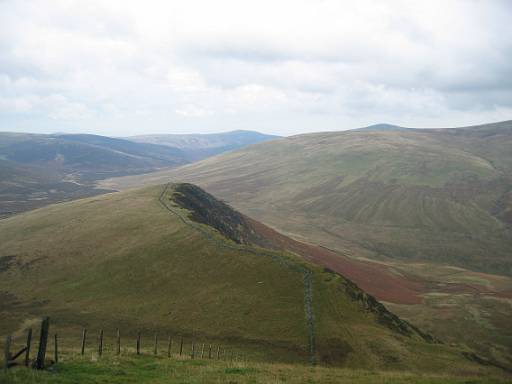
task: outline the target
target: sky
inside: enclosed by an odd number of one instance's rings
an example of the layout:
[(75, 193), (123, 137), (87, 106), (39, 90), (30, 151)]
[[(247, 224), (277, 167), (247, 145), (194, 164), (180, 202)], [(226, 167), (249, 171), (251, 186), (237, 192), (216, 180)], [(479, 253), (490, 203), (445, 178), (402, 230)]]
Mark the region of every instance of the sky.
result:
[(127, 0), (49, 1), (0, 0), (0, 131), (57, 132), (84, 132), (115, 136), (155, 133), (207, 133), (243, 129), (283, 135), (319, 131), (342, 130), (380, 123), (388, 123), (411, 127), (452, 127), (512, 119), (512, 0), (423, 1), (238, 0), (134, 1)]

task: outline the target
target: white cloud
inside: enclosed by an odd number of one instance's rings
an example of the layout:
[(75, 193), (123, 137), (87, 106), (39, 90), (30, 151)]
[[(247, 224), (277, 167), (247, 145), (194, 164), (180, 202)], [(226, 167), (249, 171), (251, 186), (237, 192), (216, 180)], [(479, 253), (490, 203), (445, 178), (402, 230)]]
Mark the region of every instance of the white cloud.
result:
[(506, 1), (479, 2), (454, 0), (421, 2), (395, 1), (284, 0), (280, 1), (191, 0), (184, 2), (118, 0), (102, 1), (39, 0), (28, 2), (0, 1), (0, 129), (39, 131), (87, 130), (103, 134), (120, 135), (149, 132), (202, 132), (244, 128), (286, 134), (318, 130), (341, 129), (381, 122), (389, 122), (412, 126), (448, 126), (512, 118), (512, 5)]

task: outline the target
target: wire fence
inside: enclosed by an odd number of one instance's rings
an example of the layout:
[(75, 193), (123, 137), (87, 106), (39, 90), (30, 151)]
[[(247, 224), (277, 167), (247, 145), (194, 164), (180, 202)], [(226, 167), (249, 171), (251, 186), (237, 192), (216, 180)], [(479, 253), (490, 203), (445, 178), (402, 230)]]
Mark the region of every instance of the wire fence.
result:
[[(181, 336), (150, 334), (138, 332), (135, 337), (131, 336), (123, 336), (120, 328), (110, 335), (106, 334), (103, 329), (93, 331), (83, 327), (80, 337), (80, 343), (71, 349), (82, 356), (91, 353), (99, 359), (106, 354), (111, 356), (132, 355), (150, 355), (169, 358), (221, 360), (228, 361), (239, 361), (244, 359), (243, 353), (218, 344), (213, 344), (209, 342), (203, 342), (194, 338), (185, 338)], [(50, 319), (47, 317), (42, 320), (39, 331), (38, 344), (34, 343), (32, 328), (28, 329), (21, 342), (17, 337), (18, 349), (22, 343), (22, 348), (16, 351), (13, 335), (6, 335), (4, 346), (4, 369), (7, 370), (12, 367), (24, 365), (28, 368), (37, 369), (43, 369), (48, 366), (59, 362), (62, 355), (61, 349), (62, 337), (56, 333), (50, 336), (49, 331)], [(68, 352), (70, 343), (65, 344)], [(110, 342), (106, 343), (107, 335)]]

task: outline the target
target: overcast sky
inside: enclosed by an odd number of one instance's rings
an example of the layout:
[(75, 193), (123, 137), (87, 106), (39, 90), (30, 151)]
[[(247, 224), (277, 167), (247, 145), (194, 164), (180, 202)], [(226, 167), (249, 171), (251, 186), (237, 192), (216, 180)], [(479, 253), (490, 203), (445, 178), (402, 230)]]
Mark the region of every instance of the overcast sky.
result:
[(512, 1), (388, 1), (271, 0), (93, 1), (0, 1), (0, 130), (40, 132), (85, 132), (121, 136), (149, 133), (202, 133), (243, 129), (286, 135), (304, 132), (347, 129), (383, 122), (415, 127), (457, 126), (512, 119)]

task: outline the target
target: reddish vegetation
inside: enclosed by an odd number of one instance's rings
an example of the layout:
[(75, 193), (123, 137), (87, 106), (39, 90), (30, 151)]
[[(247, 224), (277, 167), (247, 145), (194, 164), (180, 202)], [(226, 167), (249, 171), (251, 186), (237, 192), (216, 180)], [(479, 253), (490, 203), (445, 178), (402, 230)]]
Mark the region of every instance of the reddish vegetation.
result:
[(355, 283), (363, 290), (380, 300), (404, 304), (417, 304), (422, 302), (420, 295), (425, 289), (423, 282), (415, 281), (399, 276), (393, 273), (385, 266), (380, 264), (368, 262), (362, 262), (345, 257), (327, 249), (320, 247), (302, 243), (289, 238), (260, 223), (255, 221), (251, 221), (252, 225), (259, 234), (280, 249), (286, 249), (292, 251), (317, 264), (321, 265), (334, 271), (345, 277)]
[(384, 265), (375, 263), (357, 261), (320, 247), (307, 246), (304, 250), (307, 254), (305, 257), (316, 263), (324, 266), (338, 273), (354, 282), (362, 289), (380, 300), (396, 303), (405, 304), (418, 304), (422, 302), (421, 293), (425, 291), (423, 282), (409, 279), (403, 277), (395, 274)]
[(461, 293), (467, 293), (493, 295), (501, 297), (512, 297), (512, 292), (494, 292), (479, 284), (457, 283), (441, 283), (428, 281), (410, 276), (399, 275), (386, 265), (374, 262), (359, 261), (339, 254), (328, 249), (299, 242), (283, 235), (261, 223), (248, 219), (257, 234), (279, 249), (284, 249), (294, 252), (315, 263), (330, 269), (352, 281), (365, 291), (380, 300), (400, 304), (421, 304), (423, 299), (421, 295), (428, 292)]

